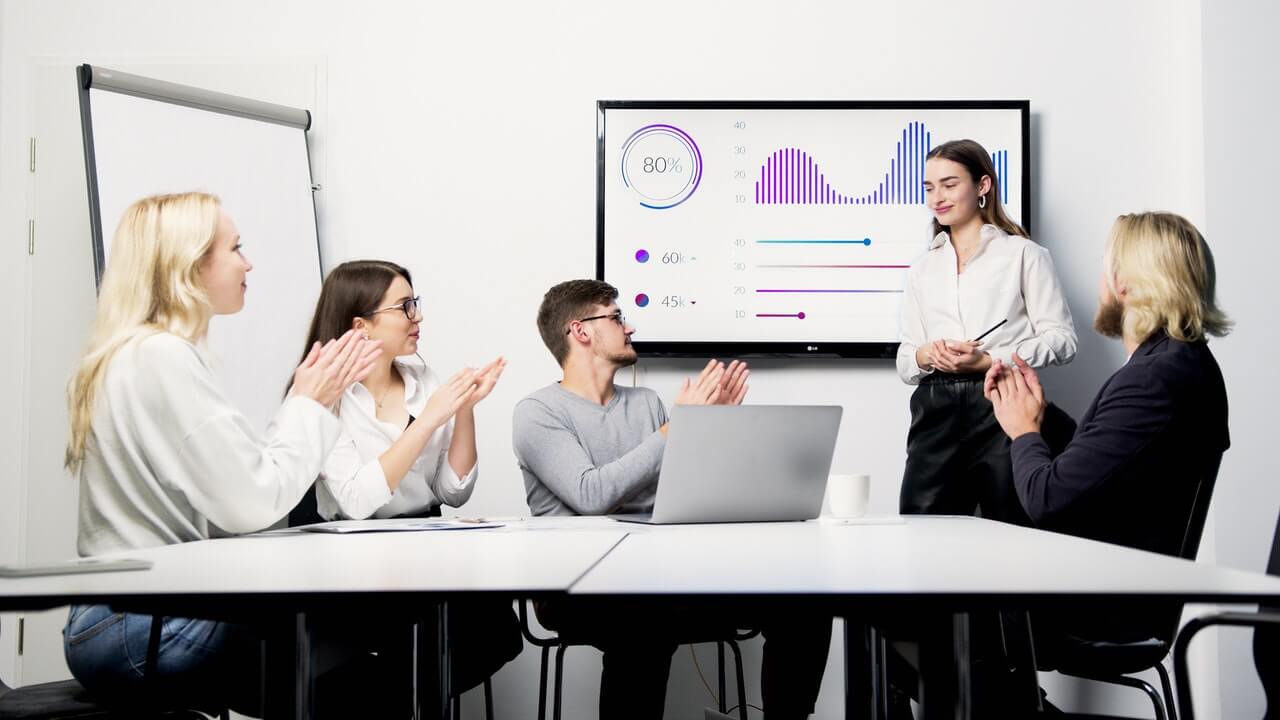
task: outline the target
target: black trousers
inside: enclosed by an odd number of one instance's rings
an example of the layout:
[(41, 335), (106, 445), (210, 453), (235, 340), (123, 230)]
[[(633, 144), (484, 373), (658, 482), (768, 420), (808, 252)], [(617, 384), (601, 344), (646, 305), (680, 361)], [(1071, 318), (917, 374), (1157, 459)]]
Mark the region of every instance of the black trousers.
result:
[(982, 517), (1026, 526), (1031, 524), (1018, 499), (1013, 482), (1009, 440), (995, 419), (990, 402), (982, 396), (982, 374), (957, 375), (935, 373), (925, 378), (910, 399), (911, 421), (907, 442), (907, 457), (900, 497), (900, 513), (905, 514), (934, 514), (967, 515), (979, 513)]
[(535, 605), (540, 623), (567, 641), (591, 645), (604, 652), (598, 713), (602, 720), (662, 718), (664, 710), (667, 684), (672, 656), (680, 644), (708, 642), (727, 637), (738, 628), (758, 628), (765, 638), (761, 682), (765, 716), (770, 720), (804, 718), (814, 711), (828, 655), (833, 617), (788, 601), (737, 603), (722, 602), (695, 603), (603, 598), (559, 598)]

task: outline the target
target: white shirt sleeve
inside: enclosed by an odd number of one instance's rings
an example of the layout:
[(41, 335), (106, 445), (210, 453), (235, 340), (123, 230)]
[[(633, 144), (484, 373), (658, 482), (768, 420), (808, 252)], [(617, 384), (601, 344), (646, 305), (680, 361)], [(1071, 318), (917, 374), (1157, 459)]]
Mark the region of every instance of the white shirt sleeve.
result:
[(478, 460), (463, 478), (458, 475), (447, 459), (453, 436), (454, 421), (452, 417), (440, 431), (441, 448), (437, 461), (436, 472), (430, 480), (431, 491), (441, 503), (454, 507), (459, 507), (469, 499), (473, 491), (478, 475)]
[[(1027, 243), (1023, 254), (1022, 269), (1022, 285), (1026, 312), (1034, 336), (1016, 344), (1016, 353), (1030, 365), (1036, 368), (1069, 363), (1076, 355), (1077, 339), (1072, 318), (1063, 289), (1058, 279), (1048, 249), (1032, 243)], [(1014, 348), (1004, 348), (1002, 352), (995, 352), (992, 356), (1011, 364)]]
[(337, 506), (340, 518), (362, 520), (371, 517), (381, 507), (391, 501), (393, 495), (378, 457), (366, 461), (362, 460), (354, 439), (343, 429), (339, 439), (325, 461), (320, 481)]
[(900, 343), (896, 359), (898, 374), (905, 383), (912, 385), (919, 384), (920, 380), (934, 371), (921, 368), (917, 365), (915, 354), (918, 348), (926, 345), (929, 341), (927, 336), (922, 313), (916, 296), (915, 283), (916, 275), (909, 272), (902, 300), (900, 326)]
[(328, 410), (309, 398), (291, 397), (282, 404), (265, 436), (258, 433), (244, 416), (230, 404), (194, 347), (178, 339), (161, 337), (144, 339), (138, 353), (138, 377), (146, 379), (136, 385), (143, 412), (153, 418), (165, 418), (164, 427), (175, 435), (151, 439), (155, 452), (149, 453), (158, 481), (183, 494), (193, 509), (227, 532), (243, 533), (261, 530), (286, 515), (297, 503), (318, 475), (322, 461), (339, 437), (340, 421)]

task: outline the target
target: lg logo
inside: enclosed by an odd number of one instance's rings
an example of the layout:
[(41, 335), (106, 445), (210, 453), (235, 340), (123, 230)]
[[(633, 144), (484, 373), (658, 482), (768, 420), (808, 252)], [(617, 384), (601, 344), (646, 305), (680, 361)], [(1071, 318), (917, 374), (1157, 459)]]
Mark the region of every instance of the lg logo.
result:
[(818, 346), (809, 345), (811, 346), (806, 346), (806, 350), (810, 352), (816, 351), (819, 349)]

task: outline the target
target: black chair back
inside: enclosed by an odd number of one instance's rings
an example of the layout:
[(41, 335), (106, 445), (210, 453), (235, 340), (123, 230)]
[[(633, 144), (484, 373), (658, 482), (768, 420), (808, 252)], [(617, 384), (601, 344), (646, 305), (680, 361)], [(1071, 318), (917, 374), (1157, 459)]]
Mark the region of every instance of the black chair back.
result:
[[(1221, 454), (1212, 463), (1210, 467), (1204, 468), (1192, 500), (1188, 521), (1181, 545), (1180, 557), (1191, 560), (1195, 560), (1202, 537), (1221, 462)], [(1275, 558), (1273, 549), (1273, 561)]]

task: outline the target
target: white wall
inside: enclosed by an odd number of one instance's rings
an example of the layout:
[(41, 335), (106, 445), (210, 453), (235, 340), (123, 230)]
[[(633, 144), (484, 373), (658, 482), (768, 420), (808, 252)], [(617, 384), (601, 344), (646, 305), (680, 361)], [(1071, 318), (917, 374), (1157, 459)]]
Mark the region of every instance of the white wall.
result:
[[(1100, 383), (1123, 359), (1121, 350), (1089, 332), (1102, 244), (1112, 218), (1122, 212), (1165, 207), (1204, 222), (1200, 7), (1194, 0), (1034, 4), (1021, 2), (833, 3), (685, 3), (662, 0), (639, 5), (589, 2), (516, 3), (166, 2), (150, 0), (115, 3), (9, 0), (0, 20), (0, 237), (24, 231), (22, 177), (13, 161), (23, 150), (23, 67), (35, 57), (129, 60), (139, 63), (254, 62), (284, 58), (324, 58), (328, 121), (315, 129), (315, 148), (325, 164), (319, 207), (322, 241), (329, 264), (352, 257), (387, 257), (412, 268), (425, 304), (424, 355), (442, 372), (504, 354), (511, 363), (502, 383), (478, 414), (484, 478), (466, 512), (513, 515), (527, 511), (510, 447), (509, 410), (521, 396), (555, 378), (557, 368), (538, 340), (532, 319), (541, 293), (556, 281), (594, 272), (594, 100), (601, 98), (711, 99), (1030, 98), (1033, 110), (1033, 235), (1053, 252), (1078, 323), (1082, 357), (1048, 379), (1051, 394), (1073, 413), (1081, 412)], [(895, 511), (907, 422), (907, 390), (881, 362), (756, 362), (751, 399), (762, 402), (840, 402), (847, 410), (834, 469), (874, 475), (873, 511)], [(684, 717), (706, 702), (685, 658), (672, 669), (671, 717)], [(532, 696), (537, 665), (527, 656), (500, 676), (503, 709)], [(17, 272), (26, 259), (6, 241), (0, 302), (20, 308), (27, 293)], [(639, 378), (671, 397), (678, 379), (693, 363), (645, 363)], [(591, 714), (594, 663), (574, 661), (580, 686), (569, 693), (575, 717)], [(1238, 288), (1269, 278), (1250, 250), (1236, 259)], [(21, 352), (0, 351), (0, 378), (17, 398)], [(0, 448), (22, 453), (15, 439), (23, 419), (8, 412), (0, 422)], [(0, 483), (0, 536), (14, 527), (7, 515), (15, 477)], [(1241, 358), (1255, 351), (1260, 331), (1246, 328), (1231, 340)], [(822, 715), (837, 713), (840, 677), (830, 675)], [(1069, 706), (1094, 702), (1065, 686), (1053, 690)], [(1235, 458), (1249, 440), (1237, 421)], [(1137, 715), (1141, 702), (1112, 706)], [(1231, 251), (1218, 242), (1220, 265)]]
[[(1280, 147), (1263, 133), (1273, 130), (1280, 110), (1280, 88), (1262, 76), (1280, 66), (1280, 51), (1271, 32), (1280, 22), (1280, 7), (1271, 2), (1253, 0), (1227, 3), (1203, 2), (1204, 104), (1206, 236), (1216, 253), (1220, 299), (1238, 324), (1235, 333), (1213, 345), (1227, 380), (1231, 417), (1232, 448), (1225, 457), (1215, 498), (1217, 560), (1223, 564), (1259, 571), (1265, 569), (1280, 500), (1280, 462), (1274, 452), (1274, 405), (1277, 395), (1266, 379), (1280, 345), (1272, 303), (1264, 293), (1273, 286), (1274, 267), (1280, 266), (1280, 247), (1273, 241), (1275, 169), (1280, 166)], [(1262, 717), (1264, 702), (1253, 667), (1248, 631), (1221, 632), (1221, 682), (1224, 717)]]

